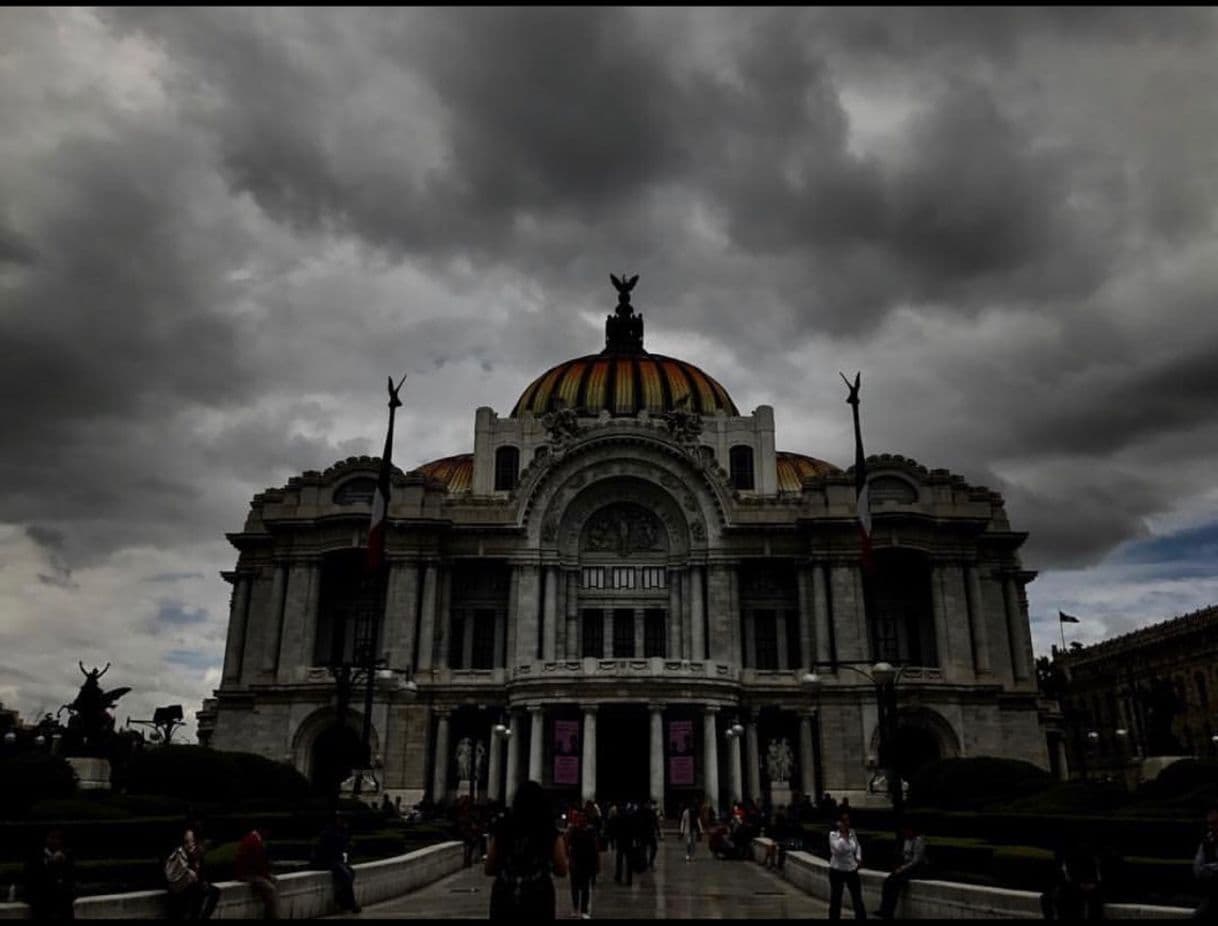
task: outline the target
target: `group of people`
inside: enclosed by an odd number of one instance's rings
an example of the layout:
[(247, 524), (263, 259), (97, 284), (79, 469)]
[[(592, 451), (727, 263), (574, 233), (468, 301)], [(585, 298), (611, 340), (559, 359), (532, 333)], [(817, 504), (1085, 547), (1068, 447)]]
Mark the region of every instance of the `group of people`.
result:
[[(849, 811), (838, 811), (836, 826), (829, 834), (829, 864), (830, 898), (829, 920), (840, 920), (843, 894), (848, 889), (856, 920), (866, 918), (859, 874), (863, 862), (862, 846), (858, 836), (852, 827)], [(900, 863), (884, 880), (881, 893), (881, 904), (875, 915), (881, 918), (892, 918), (901, 893), (909, 881), (924, 874), (928, 864), (926, 839), (911, 822), (902, 824)]]

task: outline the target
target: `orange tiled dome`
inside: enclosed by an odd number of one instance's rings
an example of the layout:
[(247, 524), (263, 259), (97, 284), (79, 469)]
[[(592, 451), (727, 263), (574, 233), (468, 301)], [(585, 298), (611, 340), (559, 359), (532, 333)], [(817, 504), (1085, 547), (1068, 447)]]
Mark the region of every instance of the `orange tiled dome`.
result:
[(539, 415), (551, 410), (555, 399), (564, 400), (569, 407), (586, 410), (593, 416), (606, 409), (611, 415), (632, 416), (645, 408), (653, 414), (671, 410), (685, 397), (689, 397), (688, 409), (707, 416), (721, 410), (730, 417), (739, 415), (736, 406), (722, 385), (694, 365), (670, 357), (640, 351), (594, 354), (567, 361), (552, 368), (533, 381), (523, 392), (511, 412), (513, 418), (527, 410)]
[(838, 467), (816, 458), (793, 452), (777, 451), (776, 456), (778, 488), (780, 492), (801, 492), (803, 479), (820, 476), (841, 472)]
[(472, 487), (472, 480), (474, 455), (470, 453), (463, 453), (431, 461), (418, 467), (415, 472), (444, 483), (450, 493), (468, 492)]

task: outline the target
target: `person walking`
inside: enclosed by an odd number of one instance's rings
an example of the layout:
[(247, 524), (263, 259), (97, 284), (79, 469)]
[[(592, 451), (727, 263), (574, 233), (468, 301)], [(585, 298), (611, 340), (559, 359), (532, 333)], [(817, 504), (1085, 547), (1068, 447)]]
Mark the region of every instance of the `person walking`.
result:
[(919, 833), (915, 825), (907, 821), (901, 827), (902, 837), (901, 864), (886, 877), (883, 883), (881, 905), (876, 915), (882, 918), (892, 918), (901, 893), (910, 880), (916, 877), (922, 877), (928, 865), (925, 837)]
[(62, 830), (53, 827), (45, 836), (44, 844), (28, 861), (25, 874), (25, 891), (34, 919), (74, 919), (75, 882), (73, 857), (64, 844)]
[(569, 818), (566, 837), (573, 915), (586, 919), (591, 919), (590, 909), (591, 891), (599, 865), (598, 838), (590, 820), (580, 811), (574, 811)]
[(1203, 895), (1202, 901), (1194, 913), (1194, 919), (1218, 921), (1218, 807), (1213, 807), (1207, 812), (1206, 819), (1207, 830), (1200, 843), (1193, 861), (1193, 873)]
[(861, 845), (856, 834), (851, 827), (849, 813), (839, 813), (836, 829), (829, 834), (830, 861), (829, 865), (830, 887), (830, 901), (829, 920), (840, 920), (843, 888), (848, 888), (856, 920), (866, 920), (866, 913), (863, 902), (859, 874), (862, 861)]
[(333, 818), (323, 829), (320, 835), (316, 853), (316, 862), (318, 869), (331, 872), (334, 881), (336, 901), (341, 910), (360, 913), (361, 908), (356, 899), (354, 891), (355, 871), (349, 861), (350, 839), (349, 831), (341, 815), (336, 813)]
[(263, 902), (265, 919), (279, 919), (279, 904), (277, 880), (272, 873), (266, 842), (270, 835), (270, 828), (264, 824), (251, 830), (239, 842), (234, 863), (234, 873), (236, 880), (247, 882)]
[(490, 919), (527, 922), (539, 920), (550, 921), (556, 919), (556, 901), (552, 876), (565, 877), (569, 871), (564, 841), (555, 826), (549, 802), (540, 784), (530, 779), (518, 788), (510, 813), (503, 815), (493, 831), (484, 867), (484, 873), (495, 878), (491, 892)]
[(628, 804), (615, 817), (616, 825), (613, 835), (613, 841), (615, 849), (615, 883), (623, 884), (623, 868), (625, 875), (625, 885), (630, 886), (633, 881), (635, 841), (636, 837), (636, 822), (632, 804)]
[(655, 860), (658, 850), (658, 842), (662, 837), (659, 810), (655, 801), (650, 801), (641, 809), (644, 819), (644, 834), (647, 856), (646, 860), (648, 869), (655, 871)]
[(693, 861), (695, 844), (700, 839), (704, 832), (696, 803), (691, 801), (682, 812), (680, 823), (680, 834), (685, 840), (686, 847), (685, 862)]
[(184, 829), (182, 841), (166, 861), (165, 872), (169, 897), (169, 911), (171, 919), (209, 919), (221, 897), (219, 888), (207, 881), (203, 872), (203, 860), (205, 847), (196, 824), (188, 824)]

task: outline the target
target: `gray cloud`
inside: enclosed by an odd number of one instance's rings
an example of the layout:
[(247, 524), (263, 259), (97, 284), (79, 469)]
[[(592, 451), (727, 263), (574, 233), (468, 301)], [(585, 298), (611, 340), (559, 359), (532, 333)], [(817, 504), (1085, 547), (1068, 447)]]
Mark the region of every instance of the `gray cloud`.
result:
[[(1088, 565), (1166, 517), (1211, 516), (1218, 321), (1213, 321), (1218, 102), (1197, 90), (1218, 80), (1213, 10), (727, 9), (114, 10), (6, 10), (1, 48), (23, 79), (0, 85), (0, 129), (7, 140), (0, 178), (0, 388), (7, 426), (0, 452), (0, 525), (16, 525), (33, 547), (4, 565), (66, 598), (117, 595), (112, 569), (135, 579), (180, 574), (173, 598), (212, 648), (159, 636), (146, 652), (217, 653), (223, 644), (225, 532), (240, 528), (251, 493), (352, 454), (379, 452), (384, 373), (410, 373), (397, 458), (404, 467), (472, 447), (472, 409), (486, 403), (505, 414), (526, 383), (554, 362), (599, 349), (610, 271), (638, 272), (649, 341), (705, 367), (744, 401), (776, 405), (782, 447), (850, 462), (837, 368), (865, 369), (868, 449), (905, 453), (1005, 491), (1014, 528), (1031, 530), (1027, 559), (1041, 569)], [(157, 597), (123, 600), (134, 626), (156, 627)], [(148, 568), (122, 559), (134, 548), (174, 551), (181, 559)], [(189, 559), (208, 543), (207, 571)]]

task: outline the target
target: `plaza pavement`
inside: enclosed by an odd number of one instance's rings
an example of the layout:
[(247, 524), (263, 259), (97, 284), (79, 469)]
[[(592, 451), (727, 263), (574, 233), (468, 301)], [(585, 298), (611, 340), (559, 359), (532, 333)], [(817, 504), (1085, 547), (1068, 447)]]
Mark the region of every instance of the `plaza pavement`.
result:
[[(683, 842), (672, 832), (660, 844), (655, 871), (636, 876), (630, 888), (613, 883), (613, 854), (601, 854), (602, 873), (592, 895), (592, 919), (732, 918), (736, 919), (801, 918), (826, 919), (827, 905), (806, 895), (758, 865), (747, 861), (717, 861), (709, 855), (705, 840), (698, 844), (695, 861), (684, 863)], [(480, 862), (472, 868), (463, 870), (408, 895), (364, 908), (363, 916), (373, 918), (432, 918), (487, 919), (492, 879), (483, 874)], [(573, 919), (568, 879), (556, 879), (558, 919)]]

